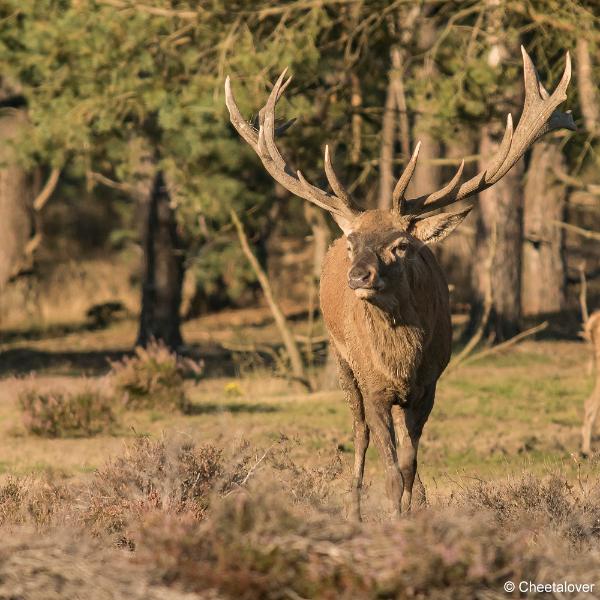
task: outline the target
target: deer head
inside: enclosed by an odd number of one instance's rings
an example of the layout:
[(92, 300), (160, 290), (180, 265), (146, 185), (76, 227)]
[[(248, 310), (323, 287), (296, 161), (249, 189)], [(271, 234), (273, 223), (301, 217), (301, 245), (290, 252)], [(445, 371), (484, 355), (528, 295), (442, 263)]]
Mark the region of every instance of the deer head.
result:
[(285, 70), (274, 85), (267, 102), (258, 114), (258, 130), (242, 117), (234, 98), (229, 77), (225, 81), (226, 100), (231, 122), (243, 139), (253, 148), (272, 177), (289, 191), (323, 208), (331, 214), (346, 236), (351, 265), (348, 274), (348, 284), (360, 298), (371, 300), (385, 293), (387, 282), (402, 272), (404, 263), (415, 257), (423, 246), (443, 239), (463, 221), (472, 207), (457, 213), (443, 213), (432, 216), (428, 214), (470, 197), (492, 186), (502, 178), (523, 155), (532, 143), (547, 132), (562, 128), (575, 129), (571, 114), (555, 110), (566, 98), (566, 91), (571, 75), (570, 57), (567, 52), (565, 69), (559, 84), (551, 95), (546, 91), (528, 54), (522, 46), (525, 92), (524, 107), (517, 127), (513, 130), (512, 116), (508, 115), (504, 135), (496, 155), (492, 157), (486, 169), (462, 183), (464, 160), (451, 181), (440, 190), (411, 199), (406, 198), (405, 193), (416, 166), (420, 147), (419, 142), (394, 189), (391, 211), (361, 209), (344, 188), (334, 171), (328, 146), (324, 147), (324, 170), (332, 192), (326, 191), (310, 184), (300, 171), (294, 172), (288, 165), (277, 148), (275, 137), (289, 127), (294, 121), (288, 122), (279, 127), (275, 127), (275, 106), (292, 79), (285, 80)]

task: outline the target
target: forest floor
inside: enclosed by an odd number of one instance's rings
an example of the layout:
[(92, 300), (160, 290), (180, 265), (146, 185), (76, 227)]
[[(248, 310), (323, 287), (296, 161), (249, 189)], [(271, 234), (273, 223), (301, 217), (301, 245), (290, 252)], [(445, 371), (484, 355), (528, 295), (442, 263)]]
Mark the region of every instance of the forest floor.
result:
[[(473, 597), (478, 589), (493, 590), (487, 598), (503, 597), (501, 578), (547, 574), (559, 564), (564, 576), (573, 575), (572, 549), (582, 552), (581, 573), (598, 573), (597, 525), (580, 525), (599, 521), (595, 492), (600, 493), (597, 459), (578, 458), (583, 402), (593, 386), (589, 347), (578, 341), (525, 341), (509, 349), (460, 367), (440, 380), (435, 407), (422, 437), (419, 466), (432, 508), (391, 530), (381, 468), (374, 448), (368, 451), (363, 513), (366, 521), (386, 530), (344, 530), (353, 450), (351, 417), (340, 391), (308, 393), (301, 385), (276, 376), (259, 355), (225, 352), (224, 348), (268, 345), (278, 338), (267, 313), (259, 309), (213, 316), (185, 323), (182, 334), (193, 352), (206, 359), (205, 374), (184, 384), (192, 404), (187, 414), (161, 410), (123, 411), (111, 433), (88, 438), (46, 439), (26, 434), (19, 405), (19, 394), (24, 390), (71, 390), (84, 386), (108, 387), (109, 362), (127, 354), (135, 338), (135, 322), (124, 320), (99, 331), (75, 327), (47, 331), (11, 332), (0, 347), (0, 527), (26, 526), (15, 555), (25, 558), (15, 566), (0, 550), (0, 594), (22, 590), (6, 573), (18, 573), (33, 585), (27, 599), (67, 598), (33, 572), (55, 573), (79, 590), (70, 566), (73, 552), (84, 575), (96, 550), (98, 532), (73, 551), (73, 542), (81, 534), (63, 534), (80, 517), (88, 528), (124, 476), (116, 471), (129, 461), (156, 461), (156, 448), (135, 449), (141, 437), (169, 445), (175, 440), (198, 450), (201, 464), (207, 447), (217, 448), (244, 473), (230, 477), (242, 487), (260, 480), (261, 491), (250, 495), (251, 506), (230, 505), (228, 490), (196, 540), (193, 527), (172, 541), (182, 522), (172, 523), (173, 511), (159, 502), (162, 517), (147, 527), (148, 490), (133, 510), (127, 499), (127, 522), (144, 523), (144, 528), (118, 538), (118, 543), (140, 548), (137, 559), (155, 569), (135, 576), (145, 583), (139, 598), (312, 598)], [(399, 535), (408, 546), (429, 537), (444, 561), (464, 560), (464, 578), (459, 582), (438, 581), (439, 563), (425, 558), (419, 584), (438, 591), (428, 595), (408, 587), (399, 569), (372, 574), (369, 555), (384, 552), (379, 544), (391, 544), (389, 536)], [(120, 581), (111, 580), (90, 592), (90, 598), (136, 598), (129, 574), (120, 573), (119, 558), (109, 553), (103, 559), (114, 565)], [(68, 526), (45, 542), (27, 532), (33, 518), (36, 527), (56, 522), (57, 506), (68, 506)], [(230, 565), (217, 548), (230, 541), (247, 561), (246, 588), (231, 587), (232, 578), (240, 577), (240, 564)], [(235, 521), (230, 511), (251, 511), (252, 525), (228, 538), (224, 532)], [(522, 523), (529, 519), (532, 539), (549, 537), (544, 544), (525, 545), (533, 553), (527, 561), (521, 551)], [(306, 334), (306, 321), (297, 318), (292, 325), (297, 334)], [(161, 585), (175, 585), (167, 595), (155, 587), (158, 572)], [(125, 505), (123, 497), (108, 510), (112, 517)], [(10, 502), (28, 505), (27, 519)], [(252, 561), (267, 546), (269, 560)], [(565, 549), (554, 544), (553, 535), (564, 536)], [(282, 497), (271, 495), (273, 485), (284, 488)], [(294, 539), (283, 543), (288, 527), (294, 529)], [(302, 560), (284, 554), (290, 548), (296, 548)], [(314, 560), (320, 568), (334, 570), (314, 575)], [(147, 554), (166, 543), (164, 554)], [(488, 526), (490, 509), (498, 524)], [(288, 524), (300, 514), (301, 526)], [(121, 531), (114, 523), (102, 531)], [(249, 553), (236, 546), (242, 538)], [(285, 587), (277, 581), (285, 569)], [(462, 542), (477, 540), (477, 549)], [(455, 577), (455, 566), (443, 576)], [(185, 562), (193, 556), (194, 570)], [(322, 521), (323, 506), (330, 516)], [(334, 534), (327, 528), (337, 522)]]

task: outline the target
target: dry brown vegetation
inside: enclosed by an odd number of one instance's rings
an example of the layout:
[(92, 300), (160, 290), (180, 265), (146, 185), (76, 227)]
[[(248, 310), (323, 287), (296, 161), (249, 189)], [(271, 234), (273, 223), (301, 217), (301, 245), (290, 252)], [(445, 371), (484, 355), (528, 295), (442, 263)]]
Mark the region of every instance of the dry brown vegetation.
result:
[(450, 496), (436, 498), (430, 506), (392, 523), (383, 514), (371, 516), (369, 524), (353, 524), (345, 520), (339, 507), (330, 502), (327, 490), (342, 473), (330, 465), (312, 469), (298, 466), (287, 455), (285, 440), (264, 451), (242, 443), (230, 454), (210, 444), (198, 446), (177, 437), (152, 441), (140, 437), (96, 472), (88, 483), (51, 481), (40, 478), (9, 478), (0, 489), (0, 519), (3, 538), (10, 541), (0, 550), (0, 598), (67, 598), (75, 594), (91, 598), (369, 598), (501, 598), (506, 580), (596, 582), (600, 561), (600, 478), (580, 478), (575, 486), (558, 469), (543, 476), (524, 475), (493, 482), (481, 481), (457, 487)]
[[(273, 376), (249, 357), (233, 364), (243, 376), (190, 378), (182, 369), (180, 377), (190, 408), (184, 414), (169, 403), (130, 410), (110, 388), (110, 378), (81, 377), (82, 357), (104, 347), (126, 346), (134, 332), (122, 323), (111, 329), (40, 340), (17, 340), (3, 347), (8, 357), (46, 360), (34, 379), (4, 378), (0, 393), (0, 598), (39, 600), (73, 598), (187, 598), (506, 598), (502, 584), (507, 580), (597, 582), (600, 563), (600, 482), (596, 458), (575, 462), (570, 455), (578, 449), (582, 403), (593, 383), (591, 373), (582, 377), (581, 366), (589, 353), (582, 342), (529, 342), (467, 365), (440, 380), (440, 401), (423, 435), (423, 475), (431, 505), (394, 522), (390, 519), (375, 451), (367, 455), (364, 525), (347, 522), (352, 449), (351, 419), (339, 391), (307, 394), (301, 386)], [(18, 400), (23, 390), (65, 390), (74, 396), (90, 388), (116, 398), (120, 427), (89, 438), (46, 438), (26, 433)], [(249, 326), (241, 320), (235, 329), (226, 331), (217, 317), (212, 324), (187, 323), (185, 336), (207, 346), (221, 339), (269, 339), (273, 326)]]
[(23, 415), (23, 424), (28, 432), (37, 435), (50, 438), (63, 437), (85, 437), (108, 431), (116, 424), (115, 403), (112, 398), (93, 388), (88, 388), (81, 391), (71, 391), (49, 390), (39, 391), (32, 387), (21, 392), (19, 396), (19, 402)]
[(177, 355), (161, 343), (151, 342), (146, 348), (136, 347), (134, 354), (112, 363), (111, 375), (116, 394), (121, 397), (126, 407), (134, 409), (159, 407), (167, 409), (173, 408), (185, 411), (189, 403), (185, 392), (182, 366), (178, 360)]

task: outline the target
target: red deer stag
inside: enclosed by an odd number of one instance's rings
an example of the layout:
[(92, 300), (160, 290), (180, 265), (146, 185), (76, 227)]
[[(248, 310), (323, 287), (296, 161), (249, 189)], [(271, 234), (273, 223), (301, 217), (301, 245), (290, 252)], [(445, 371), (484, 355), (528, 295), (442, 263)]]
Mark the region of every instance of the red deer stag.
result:
[(472, 207), (460, 212), (423, 216), (485, 190), (499, 181), (538, 138), (548, 131), (574, 127), (571, 115), (555, 110), (565, 99), (571, 71), (569, 54), (560, 83), (550, 96), (544, 88), (530, 58), (523, 48), (525, 97), (522, 115), (515, 131), (509, 114), (504, 135), (497, 153), (484, 171), (461, 184), (464, 161), (451, 181), (438, 191), (411, 199), (404, 196), (415, 168), (419, 150), (417, 145), (393, 192), (393, 208), (389, 210), (363, 210), (354, 202), (335, 174), (327, 145), (324, 157), (324, 170), (332, 192), (328, 192), (309, 183), (301, 173), (290, 168), (277, 147), (274, 137), (289, 125), (275, 126), (275, 106), (292, 78), (285, 80), (285, 72), (279, 77), (258, 117), (258, 130), (242, 116), (233, 95), (229, 78), (225, 82), (226, 100), (232, 125), (257, 154), (270, 175), (287, 190), (329, 211), (345, 235), (332, 244), (324, 261), (320, 289), (322, 311), (339, 367), (339, 379), (352, 412), (355, 448), (351, 517), (361, 520), (360, 499), (366, 451), (372, 435), (384, 465), (387, 493), (397, 514), (410, 508), (414, 482), (419, 501), (424, 502), (424, 488), (417, 475), (417, 452), (420, 437), (433, 405), (437, 381), (449, 361), (452, 335), (447, 282), (428, 245), (442, 240), (463, 221)]

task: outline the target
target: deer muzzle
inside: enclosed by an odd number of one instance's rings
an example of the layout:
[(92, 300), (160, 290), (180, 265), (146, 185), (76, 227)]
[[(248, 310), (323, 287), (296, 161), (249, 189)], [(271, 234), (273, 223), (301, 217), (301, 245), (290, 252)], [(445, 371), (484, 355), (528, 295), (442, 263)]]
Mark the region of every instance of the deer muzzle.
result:
[(383, 289), (384, 285), (378, 273), (377, 266), (370, 261), (361, 261), (354, 264), (348, 272), (348, 284), (350, 289), (354, 290), (358, 297), (364, 299), (369, 298), (374, 296)]

